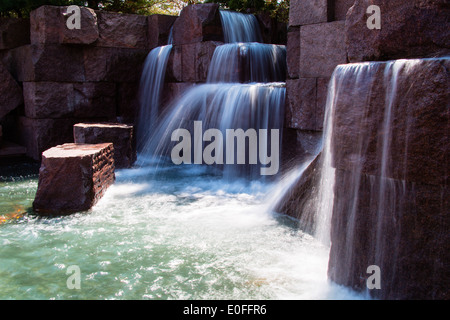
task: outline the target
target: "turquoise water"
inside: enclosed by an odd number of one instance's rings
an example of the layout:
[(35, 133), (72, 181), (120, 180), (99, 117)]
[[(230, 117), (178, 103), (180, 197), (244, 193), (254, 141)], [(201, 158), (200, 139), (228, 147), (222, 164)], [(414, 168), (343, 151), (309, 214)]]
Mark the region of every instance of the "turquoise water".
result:
[[(0, 299), (358, 299), (362, 297), (329, 282), (326, 275), (329, 249), (299, 229), (297, 220), (271, 212), (270, 195), (274, 195), (278, 184), (243, 181), (225, 181), (191, 165), (186, 168), (177, 167), (159, 168), (165, 173), (155, 178), (145, 169), (116, 170), (117, 181), (91, 211), (65, 217), (37, 218), (30, 209), (37, 187), (37, 174), (0, 182), (0, 216), (7, 217), (10, 212), (20, 211), (26, 213), (10, 219), (0, 225)], [(67, 269), (75, 264), (80, 269), (80, 289), (70, 289), (67, 284), (69, 276)]]

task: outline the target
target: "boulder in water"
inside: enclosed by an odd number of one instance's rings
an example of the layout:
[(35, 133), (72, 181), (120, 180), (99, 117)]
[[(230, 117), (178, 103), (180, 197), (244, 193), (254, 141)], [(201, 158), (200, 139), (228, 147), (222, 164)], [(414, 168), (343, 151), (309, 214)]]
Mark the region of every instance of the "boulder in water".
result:
[(70, 143), (57, 146), (49, 149), (43, 152), (41, 166), (39, 173), (39, 178), (38, 189), (33, 204), (33, 208), (38, 214), (45, 215), (49, 215), (53, 214), (57, 215), (66, 214), (88, 210), (102, 197), (108, 187), (113, 184), (115, 179), (114, 168), (114, 149), (112, 143), (96, 144), (74, 144)]

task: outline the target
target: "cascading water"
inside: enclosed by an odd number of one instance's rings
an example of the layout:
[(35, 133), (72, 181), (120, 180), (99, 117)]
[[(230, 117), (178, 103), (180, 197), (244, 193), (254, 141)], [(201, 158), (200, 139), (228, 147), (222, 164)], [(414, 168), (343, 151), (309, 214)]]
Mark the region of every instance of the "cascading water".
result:
[(223, 45), (216, 48), (211, 64), (207, 80), (208, 83), (221, 82), (284, 82), (286, 78), (286, 51), (285, 46), (252, 42), (250, 43), (232, 43)]
[(224, 33), (225, 42), (229, 43), (246, 42), (262, 42), (262, 37), (257, 20), (253, 15), (221, 10), (220, 14)]
[[(90, 212), (52, 219), (38, 218), (28, 215), (14, 222), (1, 225), (0, 299), (267, 299), (350, 299), (362, 298), (343, 288), (327, 282), (327, 266), (329, 249), (298, 227), (298, 220), (273, 212), (274, 204), (290, 186), (296, 182), (309, 165), (308, 161), (295, 168), (277, 183), (255, 179), (222, 179), (228, 176), (253, 177), (255, 173), (237, 165), (218, 169), (222, 174), (209, 174), (207, 166), (177, 166), (158, 161), (158, 166), (153, 165), (116, 171), (116, 182)], [(141, 145), (138, 161), (144, 166), (147, 155), (168, 153), (171, 132), (180, 126), (189, 128), (195, 120), (201, 120), (205, 128), (282, 128), (285, 89), (282, 77), (273, 71), (285, 68), (284, 49), (278, 46), (244, 43), (217, 49), (216, 64), (225, 63), (218, 53), (230, 48), (246, 74), (254, 66), (265, 71), (235, 78), (223, 76), (211, 65), (211, 80), (190, 90), (155, 120), (160, 111), (158, 99), (146, 99), (159, 94), (163, 82), (164, 66), (170, 47), (156, 48), (149, 56), (142, 79), (142, 109), (138, 135)], [(20, 178), (6, 182), (0, 178), (0, 193), (9, 195), (0, 198), (0, 215), (15, 209), (10, 202), (19, 203), (24, 207), (31, 206), (38, 178)], [(249, 37), (256, 30), (255, 17), (222, 12), (225, 29), (230, 28), (233, 41), (259, 41), (258, 35)], [(67, 270), (72, 264), (81, 268), (81, 290), (70, 290), (67, 286)], [(256, 61), (272, 56), (271, 66), (262, 66)], [(235, 38), (241, 34), (245, 35), (245, 39)], [(234, 24), (245, 26), (233, 28)]]
[[(194, 120), (202, 120), (203, 132), (212, 127), (218, 129), (226, 136), (226, 130), (232, 128), (240, 128), (245, 131), (251, 128), (257, 130), (262, 129), (277, 128), (283, 120), (282, 110), (276, 108), (284, 105), (284, 85), (250, 84), (222, 83), (218, 84), (206, 84), (194, 87), (176, 102), (176, 107), (169, 110), (154, 129), (154, 138), (148, 140), (145, 150), (150, 150), (154, 154), (168, 156), (176, 143), (171, 140), (171, 134), (178, 128), (185, 128), (194, 133)], [(259, 173), (259, 166), (235, 164), (223, 167), (223, 175), (229, 177), (242, 176), (245, 172), (249, 176), (256, 177)], [(220, 150), (224, 150), (225, 146), (218, 140)], [(222, 157), (226, 158), (225, 151)]]
[[(194, 133), (193, 126), (195, 121), (202, 121), (203, 129), (215, 128), (221, 130), (222, 136), (226, 137), (226, 129), (239, 129), (270, 130), (274, 129), (281, 130), (283, 126), (285, 97), (285, 86), (284, 81), (286, 73), (286, 51), (284, 46), (259, 43), (253, 41), (261, 41), (261, 35), (256, 18), (252, 15), (248, 15), (232, 12), (220, 11), (226, 42), (233, 42), (216, 47), (210, 66), (206, 84), (199, 85), (191, 89), (173, 103), (166, 113), (159, 118), (156, 126), (145, 126), (153, 129), (150, 138), (145, 138), (146, 142), (142, 144), (141, 156), (138, 162), (141, 166), (150, 158), (155, 157), (168, 156), (174, 144), (171, 140), (173, 132), (178, 128), (184, 128)], [(234, 160), (232, 165), (219, 161), (215, 167), (223, 168), (224, 176), (229, 177), (246, 176), (255, 178), (259, 175), (258, 168), (248, 161), (249, 153), (244, 165), (238, 163)], [(223, 143), (219, 143), (218, 148), (223, 152), (223, 156), (228, 159)], [(280, 147), (275, 151), (279, 159)], [(203, 163), (193, 159), (195, 164)], [(279, 137), (278, 146), (282, 143)]]
[(151, 128), (155, 125), (159, 115), (160, 101), (164, 83), (167, 63), (172, 47), (169, 43), (168, 45), (154, 48), (148, 55), (145, 61), (140, 83), (139, 101), (140, 105), (137, 124), (137, 146), (138, 150), (142, 150), (143, 145), (149, 137), (150, 128)]

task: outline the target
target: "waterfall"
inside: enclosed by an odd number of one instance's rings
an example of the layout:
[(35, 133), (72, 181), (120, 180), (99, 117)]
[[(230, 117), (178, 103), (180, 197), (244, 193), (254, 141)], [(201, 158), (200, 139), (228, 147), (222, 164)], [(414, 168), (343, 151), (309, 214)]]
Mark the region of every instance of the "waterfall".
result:
[[(190, 133), (195, 133), (194, 123), (201, 121), (203, 130), (215, 128), (221, 131), (224, 138), (228, 129), (257, 130), (268, 130), (277, 129), (281, 131), (283, 126), (285, 98), (286, 51), (284, 46), (259, 43), (248, 41), (261, 41), (261, 35), (257, 21), (254, 16), (234, 12), (220, 11), (226, 42), (232, 42), (217, 47), (208, 70), (207, 83), (194, 86), (175, 101), (166, 110), (151, 127), (151, 136), (142, 136), (141, 156), (137, 163), (143, 165), (150, 159), (157, 158), (157, 164), (167, 158), (176, 143), (172, 142), (172, 133), (179, 128), (187, 129)], [(257, 177), (260, 167), (250, 160), (250, 154), (246, 152), (244, 164), (237, 159), (231, 163), (217, 163), (211, 168), (219, 169), (225, 177)], [(215, 156), (230, 159), (222, 142), (214, 141), (220, 154)], [(198, 141), (193, 143), (200, 149), (206, 144), (197, 137)], [(255, 148), (248, 137), (248, 149)], [(204, 164), (202, 160), (194, 159), (194, 164)], [(197, 148), (192, 148), (193, 159)], [(281, 145), (281, 134), (277, 144)], [(269, 147), (275, 147), (274, 143), (269, 143)], [(229, 154), (237, 153), (228, 149)], [(274, 149), (279, 157), (279, 150)], [(158, 114), (153, 110), (151, 114)], [(144, 117), (143, 122), (147, 121)]]
[(213, 56), (207, 82), (284, 82), (286, 78), (286, 50), (285, 46), (279, 45), (266, 44), (251, 42), (253, 43), (232, 43), (219, 46), (216, 49)]
[(221, 10), (220, 13), (224, 35), (225, 43), (248, 42), (262, 42), (262, 37), (258, 22), (255, 16), (250, 14), (245, 14), (236, 12)]
[[(188, 91), (179, 99), (175, 103), (173, 108), (169, 108), (167, 112), (159, 121), (153, 132), (153, 138), (149, 139), (144, 148), (155, 155), (168, 156), (176, 143), (171, 140), (171, 134), (178, 128), (186, 128), (192, 133), (194, 121), (202, 121), (204, 131), (210, 128), (218, 128), (225, 138), (227, 128), (240, 128), (245, 131), (251, 128), (257, 130), (261, 129), (278, 128), (283, 120), (283, 112), (285, 89), (283, 83), (273, 84), (251, 84), (222, 83), (218, 84), (205, 84), (197, 86)], [(259, 166), (233, 164), (226, 167), (223, 172), (226, 177), (235, 177), (244, 175), (256, 177)], [(220, 141), (219, 149), (225, 149)]]
[(146, 58), (140, 82), (139, 102), (140, 106), (137, 125), (137, 146), (138, 150), (142, 150), (142, 147), (149, 136), (150, 128), (152, 128), (156, 123), (159, 112), (160, 102), (160, 98), (162, 93), (168, 59), (172, 48), (171, 44), (168, 45), (157, 47), (151, 50)]
[[(361, 63), (337, 66), (332, 76), (329, 88), (322, 155), (323, 163), (320, 170), (322, 175), (319, 186), (319, 195), (316, 199), (316, 224), (326, 232), (331, 243), (330, 257), (328, 274), (331, 280), (358, 290), (368, 290), (366, 283), (368, 266), (376, 266), (381, 272), (381, 290), (371, 290), (370, 295), (376, 297), (407, 297), (412, 293), (408, 289), (412, 278), (417, 283), (428, 286), (428, 282), (422, 280), (443, 266), (438, 261), (445, 254), (439, 250), (433, 251), (432, 247), (445, 242), (446, 226), (441, 217), (447, 210), (442, 200), (445, 196), (439, 183), (446, 180), (446, 169), (439, 164), (446, 160), (442, 150), (445, 143), (445, 127), (448, 123), (448, 100), (445, 94), (448, 84), (448, 58), (433, 58)], [(419, 239), (417, 231), (431, 236)], [(438, 283), (432, 290), (441, 290)]]

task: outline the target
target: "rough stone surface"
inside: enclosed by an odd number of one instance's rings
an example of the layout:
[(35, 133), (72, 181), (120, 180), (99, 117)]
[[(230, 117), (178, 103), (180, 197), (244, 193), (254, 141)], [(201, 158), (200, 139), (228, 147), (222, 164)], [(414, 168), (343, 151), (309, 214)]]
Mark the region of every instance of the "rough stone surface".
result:
[(117, 120), (122, 123), (134, 123), (139, 109), (139, 82), (124, 82), (117, 84), (118, 90), (117, 107), (119, 119)]
[[(393, 62), (349, 65), (340, 71), (339, 86), (333, 122), (332, 154), (336, 173), (335, 193), (331, 229), (331, 247), (328, 273), (331, 279), (340, 284), (362, 291), (366, 291), (367, 266), (378, 265), (381, 271), (381, 290), (370, 290), (371, 296), (382, 299), (449, 299), (449, 292), (444, 280), (448, 271), (450, 233), (448, 175), (449, 144), (448, 139), (449, 123), (448, 101), (449, 59), (418, 59)], [(383, 166), (383, 154), (386, 160)]]
[(23, 103), (23, 97), (22, 90), (18, 84), (13, 78), (8, 71), (0, 61), (0, 120), (7, 114), (19, 106)]
[[(448, 186), (425, 185), (397, 180), (389, 180), (382, 186), (383, 180), (376, 176), (362, 174), (356, 182), (352, 172), (337, 170), (336, 175), (335, 199), (331, 224), (331, 247), (328, 274), (331, 280), (359, 291), (367, 292), (366, 282), (370, 274), (366, 273), (369, 265), (376, 265), (380, 267), (381, 283), (381, 290), (369, 290), (369, 294), (375, 298), (392, 300), (397, 299), (403, 300), (418, 299), (449, 300), (449, 292), (445, 280), (448, 270), (450, 235), (448, 231), (450, 227), (448, 212), (450, 194)], [(380, 190), (384, 190), (385, 196), (380, 202)]]
[(188, 44), (182, 46), (182, 78), (183, 82), (206, 82), (209, 67), (214, 51), (217, 46), (223, 44), (220, 42), (207, 41), (209, 42), (205, 42)]
[[(306, 232), (310, 233), (314, 231), (315, 223), (314, 217), (316, 208), (314, 206), (313, 200), (317, 194), (317, 187), (320, 178), (321, 154), (313, 156), (304, 154), (303, 156), (308, 158), (303, 160), (307, 166), (297, 180), (283, 196), (276, 206), (275, 211), (284, 213), (297, 219), (299, 219), (301, 229)], [(317, 143), (317, 138), (313, 140)]]
[(90, 44), (95, 42), (99, 37), (99, 31), (97, 21), (97, 15), (95, 11), (89, 8), (84, 7), (80, 7), (80, 11), (81, 15), (80, 24), (81, 29), (71, 29), (67, 28), (67, 20), (71, 15), (71, 13), (67, 13), (67, 7), (62, 7), (60, 15), (63, 17), (62, 22), (62, 26), (59, 33), (59, 42), (65, 44)]
[(289, 21), (289, 26), (298, 26), (312, 24), (323, 23), (328, 21), (332, 21), (333, 16), (334, 12), (333, 13), (332, 7), (329, 0), (291, 0), (290, 4)]
[(223, 34), (218, 4), (209, 3), (207, 4), (203, 4), (189, 5), (182, 10), (179, 17), (175, 22), (173, 26), (173, 44), (175, 45), (186, 44), (205, 41), (223, 41)]
[(72, 128), (75, 123), (80, 121), (71, 118), (57, 119), (33, 119), (25, 117), (19, 117), (16, 126), (18, 141), (16, 141), (27, 148), (27, 156), (35, 160), (40, 160), (43, 151), (54, 146), (65, 143), (73, 142), (73, 130)]
[(182, 82), (183, 80), (182, 51), (182, 47), (184, 46), (178, 45), (172, 47), (167, 64), (166, 71), (166, 77), (165, 79), (169, 82)]
[(82, 143), (94, 144), (112, 142), (114, 147), (114, 159), (116, 168), (130, 168), (136, 159), (135, 139), (133, 126), (115, 123), (79, 123), (74, 125), (73, 129), (74, 135), (74, 142), (84, 144)]
[(27, 81), (44, 81), (67, 82), (80, 82), (86, 80), (84, 69), (83, 48), (60, 45), (31, 45), (31, 60), (32, 66), (31, 70), (26, 70), (25, 79)]
[(105, 117), (111, 119), (116, 117), (116, 84), (107, 82), (83, 82), (77, 83), (55, 82), (23, 82), (25, 106), (25, 115), (30, 118), (62, 118), (66, 117), (87, 118)]
[[(385, 137), (383, 127), (389, 113), (389, 105), (385, 101), (391, 101), (390, 133), (388, 141), (389, 169), (384, 173), (390, 178), (427, 184), (440, 185), (448, 184), (449, 172), (444, 164), (449, 162), (449, 111), (448, 107), (449, 95), (448, 88), (450, 63), (450, 59), (418, 59), (384, 63), (375, 63), (362, 69), (357, 82), (351, 72), (341, 80), (344, 90), (340, 91), (336, 106), (334, 125), (334, 153), (335, 164), (339, 169), (346, 170), (360, 166), (362, 173), (370, 175), (381, 175), (382, 168), (380, 163), (382, 146)], [(385, 81), (386, 73), (391, 76), (397, 69), (397, 82)], [(390, 99), (390, 90), (396, 86), (394, 99)]]
[(181, 96), (183, 92), (184, 92), (196, 84), (192, 83), (185, 82), (181, 82), (179, 83), (167, 83), (164, 88), (163, 91), (161, 103), (163, 109), (168, 106), (174, 101)]
[(334, 20), (339, 20), (337, 21), (346, 20), (346, 15), (348, 11), (353, 5), (355, 2), (355, 0), (335, 0), (334, 3)]
[(66, 24), (67, 20), (72, 14), (67, 12), (67, 6), (55, 6), (43, 5), (30, 13), (30, 36), (32, 44), (57, 44), (61, 43), (70, 44), (90, 44), (95, 42), (99, 36), (97, 21), (97, 16), (94, 10), (84, 7), (80, 7), (81, 19), (80, 23), (81, 29), (69, 29)]
[(299, 72), (300, 50), (300, 32), (299, 28), (290, 28), (287, 37), (287, 66), (288, 74), (290, 78), (299, 78)]
[(85, 81), (103, 81), (126, 82), (135, 82), (139, 81), (141, 74), (143, 65), (148, 52), (148, 50), (140, 49), (118, 48), (93, 47), (91, 48), (85, 47), (83, 55), (83, 61), (81, 67), (82, 69), (84, 66), (85, 77)]
[(75, 144), (65, 144), (57, 146), (47, 150), (43, 154), (39, 176), (38, 189), (33, 204), (33, 208), (38, 214), (45, 215), (60, 215), (89, 210), (103, 195), (108, 187), (113, 184), (115, 179), (114, 168), (114, 149), (112, 143), (106, 143), (102, 144), (91, 145)]
[(206, 82), (209, 67), (215, 48), (219, 45), (223, 44), (222, 42), (209, 41), (180, 45), (174, 45), (171, 51), (167, 65), (166, 78), (168, 82)]
[(33, 69), (33, 65), (31, 57), (31, 45), (25, 45), (12, 49), (8, 50), (2, 55), (1, 59), (6, 69), (8, 70), (15, 80), (19, 82), (24, 81), (29, 81), (33, 80), (34, 74)]
[(105, 47), (126, 48), (147, 49), (148, 46), (147, 41), (147, 17), (145, 16), (130, 14), (122, 14), (113, 12), (101, 11), (97, 11), (98, 20), (99, 38), (97, 44), (99, 46)]
[(286, 23), (280, 22), (274, 18), (270, 17), (270, 14), (266, 13), (256, 14), (263, 40), (264, 43), (273, 44), (279, 44), (284, 45), (287, 41), (287, 27)]
[(168, 44), (168, 40), (171, 29), (174, 23), (178, 16), (172, 16), (159, 14), (155, 14), (147, 17), (148, 21), (147, 20), (148, 26), (148, 45), (150, 50), (158, 46), (162, 46)]
[(285, 114), (285, 127), (290, 128), (311, 131), (323, 131), (324, 112), (327, 96), (328, 78), (300, 78), (298, 79), (288, 79), (286, 83), (286, 90), (287, 100)]
[(30, 43), (30, 19), (9, 18), (0, 17), (0, 50), (12, 49)]
[(59, 43), (60, 36), (59, 34), (61, 29), (66, 27), (63, 23), (62, 11), (60, 7), (54, 6), (42, 6), (30, 12), (30, 38), (32, 44), (55, 44)]
[(381, 10), (381, 30), (370, 30), (367, 26), (368, 15), (366, 12), (368, 5), (366, 0), (356, 0), (346, 20), (346, 33), (349, 61), (352, 62), (382, 60), (389, 60), (403, 58), (428, 57), (450, 55), (450, 19), (450, 3), (446, 0), (412, 0), (408, 1), (398, 0), (378, 0), (373, 3), (379, 6)]
[(286, 84), (287, 100), (287, 106), (285, 114), (286, 123), (285, 127), (306, 130), (315, 130), (316, 98), (317, 92), (316, 79), (312, 78), (302, 78), (296, 79), (287, 80)]
[(337, 65), (347, 63), (347, 54), (345, 42), (345, 21), (334, 21), (336, 22), (318, 24), (303, 26), (300, 29), (300, 54), (299, 69), (300, 77), (330, 77), (334, 69)]
[(4, 64), (16, 80), (20, 82), (25, 81), (43, 81), (66, 82), (80, 82), (85, 81), (85, 76), (83, 62), (83, 48), (79, 46), (74, 46), (51, 44), (41, 44), (37, 45), (26, 45), (8, 51), (2, 58)]

